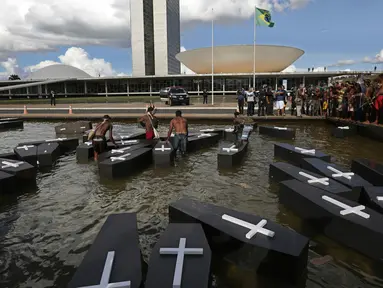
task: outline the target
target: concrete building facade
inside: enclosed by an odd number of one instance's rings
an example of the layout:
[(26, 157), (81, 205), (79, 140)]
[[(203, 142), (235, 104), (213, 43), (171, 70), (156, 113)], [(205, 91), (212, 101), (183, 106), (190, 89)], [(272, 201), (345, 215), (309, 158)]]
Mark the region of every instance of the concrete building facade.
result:
[(181, 73), (181, 69), (180, 62), (176, 59), (176, 55), (180, 52), (180, 9), (179, 0), (131, 0), (131, 26), (132, 60), (132, 72), (133, 76), (140, 76), (151, 75), (162, 76)]

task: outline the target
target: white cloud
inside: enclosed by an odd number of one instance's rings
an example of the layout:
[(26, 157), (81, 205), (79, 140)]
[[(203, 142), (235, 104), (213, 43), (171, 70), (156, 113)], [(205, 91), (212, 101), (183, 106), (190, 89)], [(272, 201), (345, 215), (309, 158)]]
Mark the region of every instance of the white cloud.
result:
[[(130, 47), (130, 0), (43, 0), (20, 0), (16, 2), (9, 0), (2, 0), (0, 14), (0, 56), (3, 61), (16, 52), (39, 51), (53, 51), (59, 46), (71, 46), (98, 45), (124, 47)], [(278, 10), (297, 9), (306, 5), (310, 0), (195, 0), (180, 0), (181, 19), (182, 23), (211, 20), (212, 18), (222, 20), (242, 20), (253, 15), (255, 6), (262, 8)]]
[(302, 72), (307, 72), (307, 69), (302, 68), (298, 68), (294, 65), (291, 65), (289, 66), (282, 71), (282, 72), (287, 73)]
[(336, 67), (345, 66), (352, 65), (357, 63), (357, 61), (353, 60), (349, 59), (351, 60), (340, 60), (333, 64), (327, 66), (330, 67)]
[(383, 49), (377, 54), (376, 55), (376, 56), (372, 58), (370, 57), (365, 57), (362, 62), (367, 63), (379, 64), (383, 63)]

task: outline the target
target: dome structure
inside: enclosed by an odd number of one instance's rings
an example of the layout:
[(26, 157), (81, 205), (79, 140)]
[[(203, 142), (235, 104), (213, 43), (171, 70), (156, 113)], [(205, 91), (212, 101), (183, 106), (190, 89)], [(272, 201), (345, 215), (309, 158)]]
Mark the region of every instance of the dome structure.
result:
[(55, 64), (40, 69), (36, 71), (31, 73), (26, 79), (35, 80), (60, 79), (77, 78), (91, 78), (91, 76), (82, 70), (72, 66), (61, 64)]
[[(254, 45), (232, 45), (230, 46), (217, 46), (213, 48), (214, 52), (214, 74), (224, 73), (226, 74), (237, 73), (253, 73), (253, 65)], [(271, 45), (256, 45), (256, 54), (255, 59), (256, 73), (281, 72), (282, 71), (293, 63), (304, 54), (304, 51), (300, 49), (292, 47)], [(210, 47), (191, 50), (188, 50), (181, 52), (176, 55), (177, 60), (178, 60), (188, 68), (198, 74), (211, 74), (212, 70), (212, 48)]]

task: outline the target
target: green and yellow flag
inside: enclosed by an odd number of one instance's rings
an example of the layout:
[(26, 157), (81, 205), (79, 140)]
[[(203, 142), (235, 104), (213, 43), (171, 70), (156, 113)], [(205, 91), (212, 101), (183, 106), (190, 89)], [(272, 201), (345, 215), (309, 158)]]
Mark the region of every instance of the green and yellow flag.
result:
[(274, 23), (272, 22), (271, 21), (271, 15), (269, 11), (267, 10), (256, 8), (256, 24), (259, 26), (266, 26), (271, 28), (274, 27)]

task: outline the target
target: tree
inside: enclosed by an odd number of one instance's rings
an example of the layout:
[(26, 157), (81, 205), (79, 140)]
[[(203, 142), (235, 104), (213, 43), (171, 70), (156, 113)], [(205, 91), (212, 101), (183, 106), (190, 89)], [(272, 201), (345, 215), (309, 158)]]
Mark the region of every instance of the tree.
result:
[(19, 75), (13, 74), (9, 76), (8, 80), (12, 80), (10, 81), (16, 80), (20, 80), (22, 79), (18, 76)]

